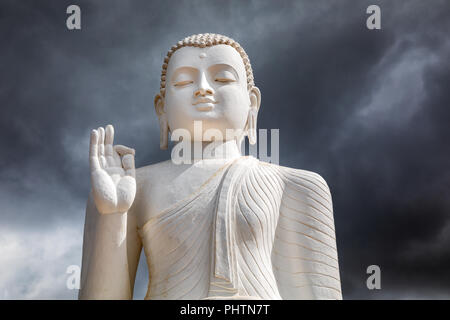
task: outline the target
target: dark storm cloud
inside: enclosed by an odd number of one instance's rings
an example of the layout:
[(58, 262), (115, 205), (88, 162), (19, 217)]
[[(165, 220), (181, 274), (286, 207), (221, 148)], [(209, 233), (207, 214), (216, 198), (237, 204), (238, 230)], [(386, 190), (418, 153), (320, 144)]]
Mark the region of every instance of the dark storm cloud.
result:
[[(336, 34), (328, 35), (332, 40), (318, 43), (319, 54), (306, 54), (303, 61), (308, 68), (304, 74), (295, 76), (300, 80), (289, 82), (290, 86), (280, 96), (288, 96), (288, 91), (297, 92), (298, 101), (306, 107), (298, 113), (297, 122), (282, 122), (281, 129), (291, 125), (292, 129), (287, 131), (287, 145), (298, 144), (298, 156), (287, 153), (289, 166), (303, 161), (305, 167), (323, 173), (333, 191), (344, 294), (350, 298), (407, 297), (449, 297), (450, 287), (449, 267), (450, 251), (444, 243), (448, 243), (450, 174), (448, 161), (450, 154), (447, 141), (450, 135), (448, 127), (449, 115), (449, 38), (438, 30), (447, 30), (450, 25), (445, 15), (450, 13), (448, 5), (437, 9), (431, 5), (426, 9), (411, 3), (411, 7), (382, 6), (385, 19), (383, 32), (373, 35), (367, 30), (355, 28), (350, 20), (337, 25)], [(368, 292), (365, 286), (365, 268), (372, 263), (381, 266), (384, 281), (383, 290), (378, 293)], [(295, 101), (283, 109), (287, 113), (295, 109)], [(291, 70), (296, 75), (301, 70)]]
[[(159, 87), (159, 72), (164, 55), (170, 46), (189, 34), (205, 32), (223, 33), (243, 44), (252, 62), (256, 84), (263, 92), (259, 127), (280, 129), (280, 164), (320, 172), (332, 189), (344, 298), (449, 298), (450, 242), (449, 199), (450, 179), (449, 158), (450, 80), (449, 57), (450, 5), (444, 1), (292, 1), (288, 2), (254, 1), (165, 1), (77, 1), (82, 9), (82, 31), (68, 31), (65, 27), (67, 1), (2, 1), (0, 13), (0, 78), (0, 144), (2, 151), (0, 178), (1, 226), (17, 232), (50, 232), (50, 226), (70, 226), (79, 232), (83, 226), (83, 207), (89, 188), (87, 161), (88, 136), (91, 129), (109, 123), (115, 124), (117, 141), (136, 148), (138, 166), (164, 160), (169, 154), (158, 149), (159, 132), (153, 109), (153, 98)], [(365, 270), (370, 263), (380, 265), (382, 272), (382, 291), (367, 291)], [(365, 26), (367, 5), (377, 3), (382, 8), (382, 30), (370, 31)], [(66, 264), (79, 263), (79, 248), (71, 241), (72, 253), (60, 253)], [(142, 262), (135, 291), (142, 297), (146, 286), (146, 274)], [(28, 286), (24, 285), (16, 296), (25, 296)], [(41, 277), (38, 271), (22, 280)], [(34, 296), (44, 296), (37, 290)]]

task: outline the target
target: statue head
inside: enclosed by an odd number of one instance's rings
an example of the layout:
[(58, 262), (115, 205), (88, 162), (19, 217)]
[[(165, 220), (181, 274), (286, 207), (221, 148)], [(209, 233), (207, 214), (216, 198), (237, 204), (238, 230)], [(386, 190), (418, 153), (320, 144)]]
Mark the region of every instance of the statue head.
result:
[[(155, 97), (154, 101), (155, 109), (159, 119), (161, 133), (160, 140), (161, 149), (166, 149), (168, 145), (168, 133), (178, 129), (184, 129), (188, 131), (192, 140), (211, 141), (216, 139), (210, 135), (204, 135), (203, 132), (219, 132), (224, 140), (236, 139), (239, 144), (244, 135), (248, 135), (250, 144), (256, 143), (256, 123), (261, 97), (259, 89), (254, 85), (253, 74), (249, 59), (243, 48), (236, 42), (228, 37), (216, 34), (200, 34), (187, 37), (173, 46), (168, 52), (162, 67), (160, 91)], [(194, 134), (194, 125), (195, 121), (201, 121), (203, 131), (200, 138)], [(227, 134), (227, 129), (239, 133), (238, 136), (233, 137)]]

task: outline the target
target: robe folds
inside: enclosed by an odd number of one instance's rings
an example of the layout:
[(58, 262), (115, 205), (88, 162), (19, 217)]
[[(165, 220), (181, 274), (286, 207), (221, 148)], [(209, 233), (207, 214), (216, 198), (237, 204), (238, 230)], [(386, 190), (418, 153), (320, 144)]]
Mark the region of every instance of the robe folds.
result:
[(240, 157), (224, 166), (209, 178), (199, 189), (149, 220), (138, 230), (142, 241), (149, 268), (149, 283), (146, 299), (342, 299), (331, 197), (328, 186), (320, 176), (311, 172), (283, 167), (263, 162), (251, 157)]

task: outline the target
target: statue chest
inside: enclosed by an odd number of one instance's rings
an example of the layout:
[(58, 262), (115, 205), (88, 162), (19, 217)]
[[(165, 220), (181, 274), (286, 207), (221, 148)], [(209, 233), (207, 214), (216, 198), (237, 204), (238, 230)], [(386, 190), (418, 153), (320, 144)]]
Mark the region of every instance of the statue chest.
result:
[[(180, 200), (146, 222), (140, 230), (149, 267), (151, 298), (167, 298), (170, 292), (181, 298), (194, 298), (212, 296), (216, 290), (218, 295), (223, 295), (222, 289), (228, 286), (228, 294), (243, 294), (239, 291), (240, 285), (239, 274), (243, 272), (239, 266), (260, 264), (266, 268), (261, 277), (273, 280), (270, 259), (278, 217), (280, 200), (279, 193), (269, 187), (267, 177), (258, 177), (250, 170), (239, 175), (239, 181), (225, 181), (220, 175), (210, 181), (184, 199)], [(218, 289), (210, 284), (217, 283), (217, 279), (227, 279)], [(179, 290), (171, 292), (176, 286)], [(253, 261), (257, 257), (258, 261)]]

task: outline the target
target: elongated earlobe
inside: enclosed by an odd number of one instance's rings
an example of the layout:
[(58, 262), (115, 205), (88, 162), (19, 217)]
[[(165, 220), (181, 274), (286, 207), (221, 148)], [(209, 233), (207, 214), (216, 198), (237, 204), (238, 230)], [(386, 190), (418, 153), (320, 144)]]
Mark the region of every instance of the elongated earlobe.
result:
[(248, 116), (248, 135), (249, 143), (252, 145), (256, 144), (257, 140), (257, 134), (256, 130), (257, 126), (257, 109), (252, 107), (253, 108), (250, 108)]
[(162, 150), (166, 150), (168, 147), (168, 124), (166, 114), (164, 114), (159, 117), (160, 131), (160, 149)]
[(165, 150), (168, 148), (168, 135), (169, 129), (167, 117), (166, 113), (164, 111), (164, 101), (161, 95), (157, 94), (155, 97), (154, 102), (155, 110), (159, 119), (160, 131), (160, 149)]
[(257, 140), (257, 116), (259, 109), (261, 101), (261, 95), (259, 90), (257, 87), (253, 86), (249, 93), (250, 103), (250, 107), (248, 115), (247, 126), (247, 133), (250, 145), (256, 144)]

